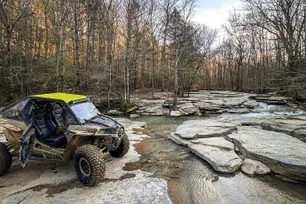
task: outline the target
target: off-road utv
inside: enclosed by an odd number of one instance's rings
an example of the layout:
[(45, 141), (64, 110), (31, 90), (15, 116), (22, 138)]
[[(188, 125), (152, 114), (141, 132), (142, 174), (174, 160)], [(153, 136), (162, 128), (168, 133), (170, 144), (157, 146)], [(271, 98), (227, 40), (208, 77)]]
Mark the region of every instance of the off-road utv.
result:
[(29, 159), (53, 159), (66, 160), (73, 159), (76, 173), (78, 178), (83, 184), (91, 186), (97, 184), (103, 179), (105, 171), (105, 164), (102, 155), (108, 152), (114, 157), (122, 157), (129, 151), (129, 139), (125, 133), (123, 126), (110, 117), (101, 114), (86, 96), (80, 95), (61, 93), (52, 93), (46, 94), (29, 96), (3, 109), (0, 113), (2, 117), (0, 121), (0, 128), (3, 132), (7, 142), (0, 143), (0, 177), (8, 171), (12, 163), (12, 156), (19, 156), (20, 163), (24, 167)]

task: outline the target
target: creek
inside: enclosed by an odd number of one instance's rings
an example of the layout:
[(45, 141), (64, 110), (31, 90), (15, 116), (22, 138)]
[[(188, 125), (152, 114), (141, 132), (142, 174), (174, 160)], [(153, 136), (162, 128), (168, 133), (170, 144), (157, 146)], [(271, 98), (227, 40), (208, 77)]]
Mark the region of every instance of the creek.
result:
[[(306, 203), (306, 185), (287, 182), (280, 179), (275, 175), (271, 175), (250, 177), (244, 174), (239, 171), (234, 174), (222, 174), (215, 172), (209, 164), (193, 154), (186, 148), (178, 145), (167, 139), (167, 136), (176, 129), (176, 127), (184, 121), (199, 118), (199, 116), (180, 117), (178, 118), (162, 116), (160, 117), (144, 116), (134, 120), (143, 121), (148, 124), (148, 133), (151, 137), (135, 145), (136, 151), (141, 154), (140, 160), (136, 162), (126, 164), (124, 170), (131, 170), (140, 169), (146, 171), (152, 172), (154, 176), (167, 180), (168, 184), (168, 193), (173, 203), (243, 203), (254, 203), (258, 204), (267, 203)], [(258, 109), (258, 113), (237, 115), (238, 114), (221, 115), (216, 117), (222, 117), (225, 119), (236, 119), (250, 117), (265, 117), (269, 115), (291, 115), (302, 114), (302, 112), (293, 112), (286, 110), (282, 112), (275, 111), (278, 107), (261, 104)]]

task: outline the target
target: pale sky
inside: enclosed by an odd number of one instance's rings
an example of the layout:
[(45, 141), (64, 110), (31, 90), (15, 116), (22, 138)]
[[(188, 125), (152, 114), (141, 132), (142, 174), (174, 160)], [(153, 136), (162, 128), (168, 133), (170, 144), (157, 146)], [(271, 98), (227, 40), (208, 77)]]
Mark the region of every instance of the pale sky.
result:
[(234, 7), (238, 9), (241, 4), (241, 0), (197, 0), (197, 2), (195, 10), (195, 14), (193, 18), (194, 22), (202, 23), (212, 28), (220, 29), (222, 24), (223, 24), (227, 21), (229, 14), (229, 13)]

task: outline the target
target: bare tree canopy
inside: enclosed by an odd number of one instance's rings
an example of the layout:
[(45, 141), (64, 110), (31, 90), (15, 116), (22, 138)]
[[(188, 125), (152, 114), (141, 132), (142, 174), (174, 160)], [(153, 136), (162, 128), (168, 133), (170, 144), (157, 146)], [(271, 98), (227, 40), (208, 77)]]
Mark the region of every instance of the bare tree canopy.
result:
[(66, 1), (54, 0), (0, 0), (0, 76), (3, 82), (0, 86), (0, 91), (8, 101), (26, 95), (42, 92), (62, 91), (95, 93), (106, 99), (116, 98), (129, 103), (131, 94), (138, 89), (149, 90), (153, 99), (155, 90), (174, 92), (175, 98), (196, 89), (223, 89), (260, 92), (278, 91), (300, 97), (305, 89), (306, 73), (306, 4), (304, 0), (242, 0), (242, 7), (233, 11), (224, 27), (224, 34), (218, 36), (217, 30), (193, 22), (191, 18), (196, 4), (196, 0), (98, 0), (70, 0)]

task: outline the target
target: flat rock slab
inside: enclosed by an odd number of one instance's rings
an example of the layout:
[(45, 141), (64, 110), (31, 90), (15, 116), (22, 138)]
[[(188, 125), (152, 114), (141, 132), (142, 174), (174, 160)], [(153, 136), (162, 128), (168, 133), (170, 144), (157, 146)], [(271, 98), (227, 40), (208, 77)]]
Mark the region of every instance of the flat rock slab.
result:
[(236, 126), (233, 124), (215, 121), (216, 120), (211, 120), (207, 119), (209, 120), (192, 120), (186, 121), (176, 129), (175, 133), (181, 137), (185, 139), (203, 138), (225, 136), (236, 130)]
[(306, 142), (306, 125), (305, 123), (306, 121), (297, 119), (286, 119), (288, 120), (280, 119), (274, 119), (276, 120), (271, 120), (271, 122), (262, 122), (260, 125), (263, 129), (268, 130), (270, 130), (278, 132), (282, 132), (288, 134), (301, 140), (302, 141)]
[(188, 146), (188, 145), (190, 142), (190, 140), (188, 140), (184, 139), (177, 135), (173, 132), (173, 134), (172, 132), (168, 138), (169, 139), (170, 139), (176, 143), (183, 146)]
[(256, 101), (268, 103), (267, 104), (279, 105), (283, 105), (287, 104), (288, 100), (290, 100), (290, 98), (283, 97), (277, 96), (269, 96), (259, 95), (254, 97)]
[[(226, 173), (232, 173), (239, 169), (242, 163), (242, 161), (240, 157), (232, 150), (227, 150), (227, 144), (226, 147), (220, 148), (216, 146), (212, 146), (201, 144), (192, 144), (192, 143), (188, 145), (188, 146), (192, 152), (199, 156), (201, 158), (209, 163), (217, 172)], [(221, 141), (221, 139), (226, 140), (223, 138), (219, 138)]]
[(298, 126), (294, 125), (279, 123), (264, 122), (260, 124), (261, 127), (266, 130), (270, 130), (278, 132), (282, 132), (290, 135), (291, 134), (298, 128)]
[(274, 172), (282, 175), (289, 178), (306, 181), (306, 143), (284, 133), (277, 132), (264, 130), (260, 128), (252, 127), (240, 127), (237, 132), (228, 135), (228, 137), (240, 150), (244, 157), (260, 161), (266, 165)]
[(204, 138), (193, 140), (191, 140), (191, 143), (195, 144), (199, 144), (208, 146), (215, 147), (226, 150), (231, 151), (229, 150), (234, 150), (234, 144), (228, 141), (222, 137), (213, 137), (211, 138)]

